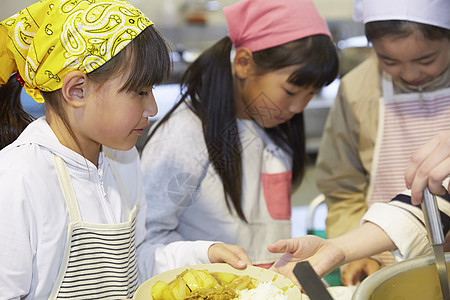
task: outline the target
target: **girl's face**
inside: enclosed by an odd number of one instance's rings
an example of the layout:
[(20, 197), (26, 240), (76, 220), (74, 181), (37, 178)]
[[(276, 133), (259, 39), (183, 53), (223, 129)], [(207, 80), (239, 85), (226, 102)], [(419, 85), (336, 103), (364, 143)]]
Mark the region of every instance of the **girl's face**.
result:
[(123, 91), (119, 91), (125, 81), (125, 76), (120, 76), (106, 82), (89, 96), (89, 100), (85, 108), (84, 115), (85, 125), (83, 126), (85, 130), (84, 134), (86, 138), (98, 143), (117, 150), (129, 150), (135, 145), (139, 136), (144, 134), (144, 129), (149, 126), (148, 117), (156, 115), (157, 111), (157, 106), (150, 86), (147, 90), (131, 92)]
[(418, 86), (425, 84), (443, 73), (448, 66), (450, 59), (450, 42), (448, 39), (432, 40), (426, 40), (421, 34), (417, 33), (404, 38), (399, 39), (394, 37), (387, 36), (373, 41), (373, 46), (378, 57), (380, 67), (392, 76), (400, 79), (406, 83), (411, 85)]
[(314, 87), (299, 87), (287, 81), (290, 76), (299, 66), (290, 66), (288, 67), (261, 75), (251, 74), (244, 80), (239, 83), (237, 99), (237, 116), (244, 119), (252, 119), (257, 122), (260, 126), (267, 128), (271, 128), (281, 124), (289, 120), (295, 115), (303, 111), (303, 110), (317, 91)]

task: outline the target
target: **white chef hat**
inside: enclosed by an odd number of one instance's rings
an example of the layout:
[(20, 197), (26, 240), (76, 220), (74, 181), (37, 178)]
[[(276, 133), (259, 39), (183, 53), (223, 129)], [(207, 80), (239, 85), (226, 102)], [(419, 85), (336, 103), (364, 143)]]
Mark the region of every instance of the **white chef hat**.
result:
[(353, 17), (355, 21), (366, 23), (372, 21), (395, 20), (405, 20), (432, 25), (448, 29), (450, 29), (450, 0), (354, 0), (354, 12)]

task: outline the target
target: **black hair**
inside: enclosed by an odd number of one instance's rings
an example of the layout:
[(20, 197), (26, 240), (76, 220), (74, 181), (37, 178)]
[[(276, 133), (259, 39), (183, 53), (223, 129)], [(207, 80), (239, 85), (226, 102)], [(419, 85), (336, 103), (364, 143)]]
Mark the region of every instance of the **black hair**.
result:
[[(209, 158), (222, 181), (228, 208), (232, 205), (241, 219), (246, 221), (241, 205), (242, 189), (242, 160), (241, 153), (242, 147), (238, 133), (233, 86), (233, 78), (230, 57), (232, 43), (229, 37), (225, 37), (201, 54), (190, 66), (182, 77), (181, 87), (183, 92), (180, 100), (155, 127), (147, 139), (146, 144), (159, 127), (165, 122), (181, 103), (186, 102), (193, 111), (202, 121), (203, 133), (208, 152)], [(253, 57), (257, 72), (262, 74), (293, 65), (299, 65), (298, 69), (291, 74), (288, 81), (298, 86), (312, 86), (319, 88), (332, 82), (338, 74), (338, 57), (335, 45), (327, 35), (314, 35), (271, 48), (254, 52)], [(298, 186), (303, 177), (306, 159), (305, 138), (303, 113), (299, 113), (290, 120), (273, 128), (264, 129), (276, 144), (291, 155), (293, 175), (292, 182), (294, 187)]]
[[(136, 91), (161, 83), (168, 78), (170, 71), (170, 60), (168, 46), (157, 30), (151, 25), (145, 29), (135, 38), (120, 52), (107, 62), (95, 70), (87, 74), (88, 78), (97, 84), (101, 84), (116, 76), (125, 74), (128, 78), (121, 90)], [(20, 93), (22, 88), (13, 75), (8, 82), (0, 87), (0, 106), (1, 110), (0, 115), (0, 149), (15, 140), (18, 136), (33, 119), (23, 109), (20, 102)], [(68, 118), (64, 109), (61, 89), (50, 92), (42, 92), (47, 107), (51, 108), (60, 118), (78, 145), (76, 137), (69, 125)]]
[(365, 24), (365, 34), (368, 40), (373, 42), (373, 41), (386, 36), (392, 36), (398, 38), (404, 38), (409, 36), (414, 33), (418, 33), (422, 34), (425, 39), (430, 40), (437, 40), (446, 38), (450, 40), (450, 30), (440, 27), (432, 25), (421, 23), (405, 20), (388, 20), (384, 21), (377, 21), (369, 22)]
[(6, 146), (14, 141), (26, 127), (30, 123), (35, 119), (25, 111), (22, 105), (20, 96), (22, 88), (21, 84), (16, 79), (16, 74), (13, 74), (9, 79), (7, 83), (0, 86), (0, 149), (2, 149)]

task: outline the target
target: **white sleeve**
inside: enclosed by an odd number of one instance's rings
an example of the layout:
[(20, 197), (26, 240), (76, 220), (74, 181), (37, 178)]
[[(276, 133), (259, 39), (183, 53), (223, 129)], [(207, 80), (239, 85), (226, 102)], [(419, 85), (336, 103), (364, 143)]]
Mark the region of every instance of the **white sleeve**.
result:
[(176, 241), (187, 240), (177, 232), (183, 212), (196, 200), (194, 196), (199, 189), (200, 185), (206, 174), (209, 161), (203, 137), (201, 126), (197, 118), (185, 110), (173, 115), (169, 121), (159, 128), (144, 148), (141, 160), (141, 167), (143, 175), (146, 200), (148, 206), (146, 220), (147, 235), (146, 240), (155, 243), (167, 244)]
[(33, 249), (36, 249), (36, 227), (34, 214), (29, 202), (30, 194), (26, 184), (27, 178), (17, 172), (7, 172), (3, 169), (0, 173), (0, 238), (1, 242), (0, 251), (0, 294), (2, 299), (17, 299), (28, 294), (31, 286), (33, 258), (35, 253)]
[(155, 275), (166, 271), (172, 269), (180, 267), (198, 264), (210, 263), (208, 256), (208, 249), (214, 242), (205, 241), (185, 242), (174, 242), (167, 245), (157, 244), (145, 239), (145, 218), (147, 206), (144, 199), (142, 200), (136, 223), (136, 238), (139, 279), (141, 283)]
[(426, 229), (420, 221), (416, 217), (406, 210), (386, 203), (374, 203), (369, 209), (362, 219), (362, 223), (367, 222), (371, 222), (381, 227), (397, 247), (402, 259), (406, 259), (416, 257), (422, 255), (431, 254), (431, 246), (428, 240)]
[[(210, 241), (178, 242), (174, 242), (164, 246), (161, 242), (158, 243), (151, 239), (148, 239), (148, 231), (146, 228), (146, 222), (152, 226), (153, 222), (148, 222), (148, 211), (155, 209), (154, 205), (150, 204), (146, 201), (144, 193), (142, 188), (142, 184), (138, 184), (137, 189), (139, 195), (138, 199), (140, 208), (137, 216), (136, 227), (136, 238), (139, 278), (140, 284), (146, 280), (155, 275), (168, 270), (180, 267), (198, 264), (210, 263), (208, 256), (208, 249), (214, 242)], [(171, 211), (168, 210), (164, 213), (170, 215)], [(170, 217), (175, 219), (175, 215)], [(155, 216), (158, 214), (149, 214)]]
[[(398, 195), (388, 203), (376, 203), (372, 205), (362, 219), (362, 223), (367, 222), (371, 222), (382, 228), (394, 243), (397, 247), (402, 259), (407, 259), (423, 255), (432, 255), (432, 248), (429, 241), (423, 213), (420, 207), (411, 204), (410, 190), (403, 193)], [(448, 232), (450, 225), (450, 194), (441, 197), (437, 196), (437, 202), (444, 231), (444, 236)]]
[(153, 244), (146, 242), (140, 245), (137, 253), (139, 261), (139, 277), (141, 285), (146, 280), (158, 274), (176, 268), (193, 265), (210, 263), (208, 256), (208, 249), (215, 242), (205, 241), (185, 242), (175, 242), (167, 245)]

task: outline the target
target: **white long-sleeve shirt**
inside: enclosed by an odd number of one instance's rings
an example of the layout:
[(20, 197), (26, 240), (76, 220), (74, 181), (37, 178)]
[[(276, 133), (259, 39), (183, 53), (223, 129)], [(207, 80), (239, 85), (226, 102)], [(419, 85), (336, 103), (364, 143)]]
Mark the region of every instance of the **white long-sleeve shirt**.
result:
[(234, 209), (228, 210), (222, 181), (211, 161), (203, 134), (201, 121), (184, 102), (155, 133), (144, 149), (142, 155), (142, 166), (147, 203), (152, 209), (147, 211), (147, 231), (148, 239), (156, 243), (168, 243), (176, 241), (215, 240), (242, 246), (254, 264), (273, 263), (279, 255), (268, 252), (266, 247), (277, 240), (291, 237), (290, 215), (291, 211), (291, 180), (289, 176), (291, 170), (292, 158), (284, 151), (273, 143), (267, 134), (252, 120), (237, 120), (238, 133), (242, 146), (242, 210), (248, 222), (241, 221)]
[[(53, 160), (52, 152), (61, 157), (66, 163), (74, 188), (83, 221), (96, 223), (109, 224), (124, 222), (126, 218), (125, 212), (108, 159), (101, 152), (98, 168), (80, 155), (61, 145), (43, 117), (30, 124), (15, 142), (0, 151), (0, 299), (47, 299), (53, 287), (62, 259), (66, 240), (69, 218)], [(145, 226), (146, 204), (144, 197), (137, 149), (126, 151), (110, 150), (126, 184), (132, 206), (139, 204), (140, 208), (136, 222), (136, 241), (140, 283), (155, 274), (177, 267), (201, 263), (208, 263), (207, 251), (212, 242), (193, 242), (175, 243), (165, 246), (145, 242)]]

